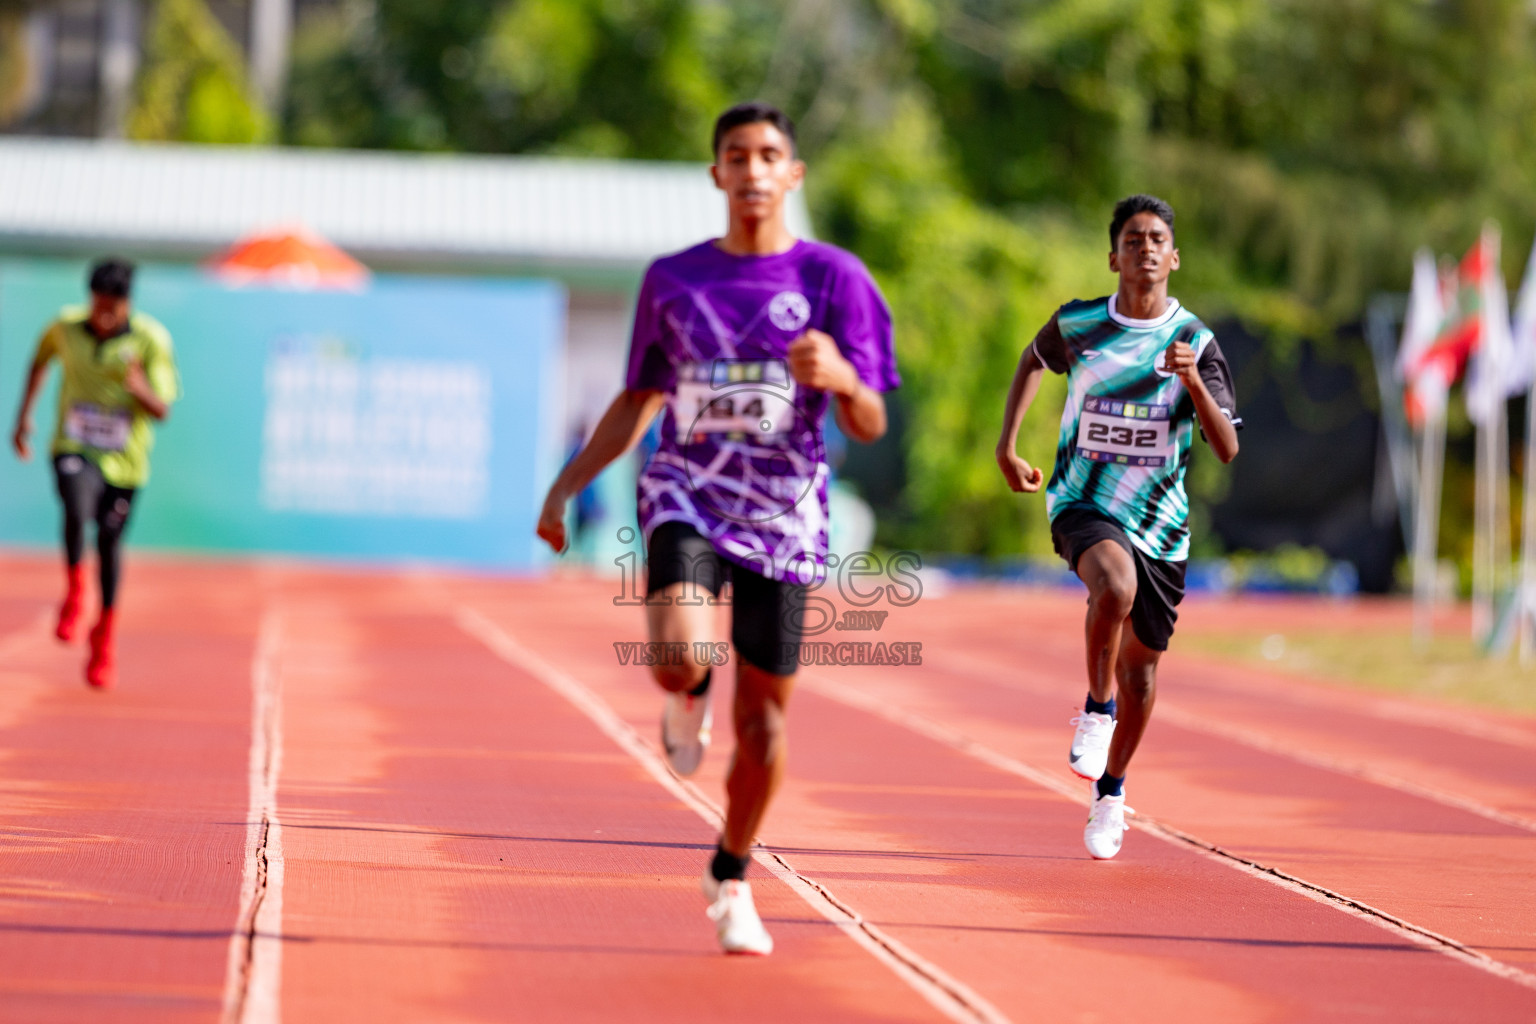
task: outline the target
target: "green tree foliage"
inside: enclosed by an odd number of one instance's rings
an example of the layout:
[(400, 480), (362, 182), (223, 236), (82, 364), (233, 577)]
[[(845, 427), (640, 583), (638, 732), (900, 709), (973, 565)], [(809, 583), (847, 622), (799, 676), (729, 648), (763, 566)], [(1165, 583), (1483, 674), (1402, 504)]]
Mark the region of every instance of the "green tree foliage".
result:
[[(1021, 500), (1003, 485), (993, 454), (999, 433), (1002, 401), (1024, 345), (1064, 299), (1103, 288), (1105, 256), (1070, 223), (1041, 216), (1020, 223), (970, 201), (958, 187), (951, 162), (945, 158), (940, 125), (925, 105), (911, 97), (899, 100), (886, 124), (856, 145), (839, 146), (815, 167), (811, 184), (823, 229), (859, 253), (883, 285), (898, 327), (898, 348), (904, 381), (899, 397), (907, 412), (907, 495), (902, 508), (885, 511), (886, 540), (894, 544), (996, 555), (1021, 551), (1049, 553), (1050, 540), (1038, 501)], [(1049, 375), (1019, 440), (1022, 454), (1048, 471), (1054, 457), (1065, 379)]]
[(406, 149), (464, 149), (487, 152), (548, 152), (650, 158), (696, 158), (713, 117), (734, 93), (717, 71), (715, 28), (721, 19), (703, 5), (657, 0), (525, 0), (515, 3), (442, 4), (439, 0), (380, 0), (370, 8), (347, 7), (317, 23), (300, 39), (290, 93), (288, 137), (301, 144)]
[(1111, 0), (1039, 0), (1029, 3), (958, 6), (995, 9), (989, 25), (934, 36), (922, 47), (943, 107), (960, 111), (953, 134), (974, 193), (999, 205), (1060, 201), (1099, 205), (1116, 194), (1143, 187), (1164, 194), (1181, 213), (1181, 245), (1200, 251), (1202, 306), (1317, 329), (1358, 316), (1368, 292), (1405, 284), (1410, 250), (1423, 243), (1458, 252), (1470, 243), (1484, 217), (1498, 216), (1528, 239), (1536, 211), (1536, 46), (1530, 5), (1520, 0)]
[(130, 139), (214, 143), (250, 143), (263, 140), (268, 134), (267, 120), (251, 93), (240, 50), (201, 0), (157, 0), (127, 128)]
[[(1506, 225), (1506, 275), (1517, 274), (1536, 222), (1536, 24), (1529, 0), (710, 0), (508, 0), (460, 5), (431, 0), (353, 0), (336, 16), (314, 22), (301, 36), (284, 133), (299, 144), (705, 159), (710, 120), (727, 102), (756, 96), (796, 115), (811, 173), (807, 191), (822, 235), (861, 254), (886, 290), (897, 313), (907, 421), (907, 500), (881, 521), (890, 541), (979, 554), (1042, 548), (1039, 507), (1008, 494), (992, 461), (1003, 396), (1020, 350), (1059, 302), (1110, 292), (1105, 230), (1112, 201), (1132, 191), (1153, 191), (1174, 203), (1184, 261), (1175, 292), (1208, 319), (1235, 315), (1270, 342), (1265, 362), (1286, 374), (1306, 347), (1327, 359), (1338, 326), (1358, 319), (1371, 292), (1405, 289), (1416, 246), (1460, 253), (1489, 215)], [(1056, 393), (1045, 392), (1021, 448), (1034, 461), (1048, 461), (1054, 442)], [(1191, 478), (1198, 518), (1224, 485), (1224, 472), (1199, 456)], [(1293, 413), (1303, 430), (1321, 421), (1303, 400)], [(1374, 402), (1374, 387), (1362, 372), (1360, 399)]]
[(0, 125), (6, 125), (15, 120), (21, 112), (29, 72), (24, 30), (28, 14), (37, 6), (37, 0), (0, 0)]

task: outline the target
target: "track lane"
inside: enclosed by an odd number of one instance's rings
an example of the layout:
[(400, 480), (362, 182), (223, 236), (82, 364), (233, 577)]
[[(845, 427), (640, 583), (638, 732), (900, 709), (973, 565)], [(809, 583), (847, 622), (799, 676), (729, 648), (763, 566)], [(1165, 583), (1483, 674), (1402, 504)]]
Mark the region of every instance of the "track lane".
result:
[[(828, 876), (834, 888), (841, 892), (861, 876), (873, 879), (868, 896), (858, 891), (849, 901), (887, 927), (890, 920), (901, 921), (901, 916), (883, 917), (875, 910), (880, 903), (866, 903), (866, 898), (876, 900), (895, 891), (903, 895), (896, 901), (908, 910), (921, 903), (921, 897), (910, 892), (908, 887), (917, 883), (910, 877), (913, 863), (921, 864), (927, 872), (942, 877), (946, 884), (935, 888), (952, 897), (956, 895), (955, 883), (960, 883), (953, 873), (970, 869), (953, 867), (944, 857), (962, 853), (962, 859), (999, 855), (1004, 852), (995, 847), (984, 851), (972, 849), (958, 850), (950, 843), (940, 841), (952, 835), (954, 824), (946, 820), (945, 826), (933, 825), (931, 833), (924, 833), (924, 842), (913, 842), (910, 838), (910, 825), (892, 826), (891, 831), (861, 829), (859, 823), (869, 815), (854, 812), (853, 807), (867, 805), (870, 800), (879, 800), (880, 787), (892, 788), (888, 774), (875, 779), (862, 779), (854, 783), (844, 781), (828, 789), (828, 780), (819, 779), (816, 767), (807, 765), (807, 730), (815, 728), (830, 715), (824, 712), (806, 712), (804, 704), (815, 699), (808, 694), (796, 697), (797, 707), (793, 732), (795, 749), (790, 790), (776, 810), (770, 832), (770, 840), (789, 849), (789, 855), (798, 865), (803, 861), (807, 873), (817, 877), (817, 850), (830, 857), (842, 859)], [(1436, 1003), (1430, 994), (1413, 989), (1413, 999), (1399, 1008), (1410, 1015), (1430, 1006), (1445, 1019), (1490, 1019), (1521, 1019), (1521, 1015), (1530, 1012), (1531, 1001), (1518, 988), (1501, 979), (1467, 977), (1475, 972), (1444, 958), (1437, 958), (1434, 954), (1359, 920), (1337, 921), (1338, 912), (1313, 904), (1303, 913), (1318, 915), (1308, 923), (1303, 923), (1303, 936), (1229, 935), (1212, 937), (1218, 945), (1223, 938), (1236, 948), (1248, 944), (1256, 948), (1317, 949), (1329, 951), (1315, 967), (1326, 974), (1339, 963), (1337, 955), (1339, 947), (1351, 949), (1353, 955), (1369, 955), (1368, 951), (1398, 956), (1398, 966), (1387, 968), (1377, 965), (1367, 967), (1362, 975), (1357, 969), (1350, 969), (1357, 977), (1379, 976), (1383, 979), (1382, 988), (1391, 987), (1385, 979), (1400, 971), (1406, 975), (1422, 976), (1425, 969), (1421, 964), (1430, 963), (1429, 972), (1445, 971), (1449, 974), (1438, 979), (1437, 988), (1440, 992), (1459, 990), (1460, 994), (1442, 1003)], [(590, 681), (625, 714), (637, 728), (648, 728), (648, 720), (656, 714), (654, 694), (637, 700), (632, 687), (622, 681), (623, 672), (616, 672), (611, 652), (598, 650), (594, 645), (580, 646), (577, 637), (582, 631), (595, 632), (603, 624), (622, 630), (621, 620), (599, 609), (595, 594), (581, 620), (583, 628), (574, 630), (552, 621), (550, 616), (524, 606), (502, 603), (499, 614), (503, 622), (522, 620), (530, 633), (529, 642), (536, 644)], [(1060, 941), (1064, 935), (1055, 935), (1054, 940), (1048, 940), (1047, 936), (1060, 932), (1080, 937), (1096, 936), (1108, 942), (1111, 936), (1127, 938), (1134, 946), (1137, 935), (1150, 941), (1159, 936), (1171, 944), (1180, 931), (1172, 924), (1180, 914), (1187, 912), (1187, 896), (1175, 901), (1176, 907), (1164, 908), (1163, 928), (1129, 929), (1125, 920), (1117, 916), (1111, 907), (1100, 908), (1106, 916), (1093, 927), (1054, 929), (1034, 927), (1036, 941)], [(1111, 865), (1087, 865), (1080, 849), (1081, 809), (1062, 803), (1055, 813), (1059, 815), (1037, 833), (1029, 833), (1035, 843), (1048, 843), (1066, 837), (1058, 854), (1075, 868), (1121, 870), (1122, 862)], [(907, 785), (894, 787), (899, 793), (887, 792), (885, 800), (911, 813), (924, 793), (947, 807), (952, 807), (963, 793), (977, 787), (961, 785), (936, 786), (932, 772), (925, 774), (923, 782), (897, 777)], [(1014, 993), (1017, 999), (978, 980), (976, 974), (992, 962), (1010, 962), (1018, 953), (1018, 947), (1013, 947), (1011, 953), (995, 949), (988, 951), (973, 950), (965, 959), (966, 970), (961, 976), (1007, 1011), (1017, 1012), (1023, 993)], [(876, 737), (867, 724), (847, 726), (845, 733), (858, 736), (858, 741), (852, 745), (860, 752), (893, 750), (902, 750), (905, 756), (890, 770), (897, 771), (908, 766), (910, 736), (904, 742), (894, 737)], [(1238, 997), (1236, 1005), (1243, 1007), (1234, 1011), (1240, 1019), (1262, 1019), (1267, 1013), (1279, 1013), (1284, 1016), (1295, 1011), (1295, 1005), (1284, 1011), (1260, 998), (1255, 1002), (1250, 1000), (1256, 993), (1237, 986), (1236, 995), (1250, 997), (1248, 1004)], [(1068, 978), (1073, 976), (1072, 960), (1068, 958), (1038, 974), (1030, 973), (1031, 984), (1024, 986), (1037, 1001), (1042, 978)], [(1297, 897), (1279, 892), (1253, 897), (1245, 892), (1243, 899), (1275, 899), (1279, 901), (1275, 909), (1263, 918), (1266, 928), (1270, 920), (1284, 921), (1293, 910), (1290, 905)], [(910, 690), (923, 691), (928, 688), (912, 680), (913, 672), (867, 670), (868, 681), (874, 684), (902, 679)], [(857, 839), (842, 852), (827, 848), (828, 843), (816, 844), (810, 837), (834, 835), (846, 840), (856, 835)], [(910, 940), (914, 948), (946, 967), (952, 962), (938, 956), (918, 937)], [(1267, 981), (1279, 976), (1271, 965), (1258, 973), (1270, 972), (1263, 977), (1251, 979), (1258, 992), (1264, 992)], [(1342, 976), (1334, 973), (1329, 980), (1319, 981), (1312, 991), (1327, 991), (1330, 984), (1337, 990), (1343, 986)], [(940, 679), (940, 685), (930, 688), (939, 692), (951, 692), (964, 686), (964, 681)], [(1054, 1008), (1064, 1013), (1076, 1012), (1070, 1004), (1070, 985), (1064, 985), (1060, 994), (1064, 1003)], [(840, 786), (846, 787), (837, 800), (843, 809), (840, 814), (828, 806), (829, 794)], [(1287, 975), (1282, 996), (1292, 996), (1296, 990), (1296, 979)], [(1168, 964), (1161, 964), (1153, 973), (1165, 981), (1171, 973)], [(710, 777), (707, 770), (701, 785), (718, 785), (718, 775)], [(954, 920), (941, 921), (951, 931), (965, 932), (965, 927), (956, 927)], [(985, 932), (988, 927), (996, 927), (1000, 933), (1008, 930), (1007, 925), (983, 925), (975, 930)], [(849, 745), (845, 737), (832, 737), (829, 745)], [(806, 794), (810, 789), (822, 794), (822, 799), (807, 799)], [(1513, 1000), (1516, 1007), (1513, 1011), (1506, 1005), (1500, 1010), (1501, 1000)], [(1147, 912), (1153, 922), (1157, 921), (1159, 911), (1150, 907)], [(1223, 963), (1221, 953), (1204, 956), (1205, 962), (1214, 959)], [(1265, 884), (1251, 879), (1241, 884), (1267, 888)], [(1469, 1016), (1468, 1005), (1476, 1007), (1481, 1018)], [(1342, 1020), (1355, 1010), (1345, 1007), (1339, 1010)], [(1157, 884), (1143, 879), (1139, 884), (1155, 890)], [(1093, 881), (1086, 878), (1079, 881), (1082, 886), (1092, 889)], [(1103, 947), (1094, 949), (1093, 956), (1109, 955)], [(1197, 998), (1207, 1002), (1214, 998), (1210, 993), (1202, 993)], [(1024, 926), (1016, 929), (1019, 934), (1031, 934), (1031, 928)], [(1001, 912), (998, 907), (989, 904), (988, 913)], [(804, 828), (805, 835), (796, 836), (795, 828)], [(1179, 995), (1188, 999), (1192, 993), (1186, 989)], [(893, 810), (889, 816), (893, 821), (901, 816)], [(1018, 971), (1010, 971), (1009, 978), (1019, 978)], [(640, 673), (630, 668), (629, 680)], [(1129, 966), (1129, 971), (1139, 977), (1141, 972)], [(989, 974), (988, 982), (1003, 983)], [(1145, 838), (1132, 840), (1145, 846)], [(1058, 735), (1051, 747), (1058, 745), (1061, 739)], [(898, 862), (906, 866), (900, 871), (895, 866)], [(1469, 992), (1480, 993), (1469, 1001)], [(1317, 929), (1308, 934), (1304, 931), (1308, 927)], [(852, 755), (845, 751), (841, 756), (846, 759)], [(1404, 966), (1405, 961), (1412, 961), (1413, 967)], [(895, 695), (894, 700), (899, 703), (903, 697)], [(946, 907), (940, 906), (937, 910), (941, 915)], [(1134, 885), (1131, 890), (1139, 892), (1140, 888)], [(1081, 956), (1079, 950), (1073, 952), (1073, 956)], [(618, 636), (631, 638), (621, 631)], [(933, 703), (933, 693), (926, 695)], [(1016, 835), (1010, 832), (1010, 838), (1017, 839)], [(1227, 873), (1218, 868), (1218, 875)], [(998, 817), (994, 810), (989, 816)], [(962, 891), (970, 888), (961, 884)], [(1339, 940), (1340, 933), (1347, 937)], [(898, 931), (905, 941), (909, 940)]]
[(569, 705), (465, 635), (428, 588), (397, 581), (389, 588), (296, 578), (283, 603), (284, 639), (277, 661), (283, 687), (285, 756), (279, 795), (285, 843), (282, 1008), (292, 1020), (538, 1020), (705, 1019), (943, 1020), (927, 1004), (770, 877), (757, 879), (758, 903), (780, 942), (776, 956), (751, 963), (720, 957), (696, 884), (714, 834)]
[[(283, 994), (290, 1019), (371, 1012), (374, 1019), (503, 1019), (507, 1005), (544, 1007), (499, 975), (552, 964), (566, 1019), (589, 1003), (676, 1009), (681, 1019), (720, 1013), (722, 988), (773, 973), (775, 998), (803, 997), (795, 1012), (838, 1019), (889, 1018), (883, 999), (919, 1020), (931, 1010), (786, 891), (781, 906), (759, 897), (782, 948), (769, 962), (719, 964), (693, 888), (712, 836), (567, 708), (545, 708), (527, 694), (546, 691), (464, 642), (450, 609), (470, 598), (599, 691), (644, 737), (654, 732), (658, 698), (642, 671), (617, 666), (610, 640), (639, 638), (637, 611), (613, 607), (609, 584), (554, 579), (547, 583), (171, 562), (146, 557), (133, 568), (134, 664), (157, 669), (126, 701), (129, 671), (118, 694), (91, 694), (77, 682), (81, 652), (61, 650), (45, 635), (52, 582), (40, 565), (0, 577), (0, 600), (38, 617), (0, 665), (0, 783), (9, 794), (0, 857), (13, 857), (13, 836), (66, 853), (19, 861), (21, 882), (0, 901), (0, 940), (32, 944), (42, 970), (0, 973), (0, 1017), (19, 1005), (38, 1019), (214, 1019), (236, 909), (250, 733), (250, 663), (261, 602), (275, 596), (307, 626), (287, 655), (308, 693), (287, 723), (301, 738), (300, 775), (285, 778), (282, 806), (304, 812), (286, 831), (290, 871), (308, 872), (308, 903), (285, 912)], [(1150, 836), (1132, 834), (1136, 858), (1093, 866), (1080, 853), (1081, 808), (924, 737), (829, 700), (810, 686), (796, 698), (792, 779), (770, 831), (796, 869), (825, 882), (868, 918), (1020, 1019), (1087, 1019), (1110, 1004), (1083, 996), (1082, 964), (1102, 964), (1154, 1019), (1188, 1019), (1191, 1004), (1225, 1020), (1349, 1019), (1389, 1011), (1398, 1019), (1530, 1019), (1521, 991), (1361, 922), (1338, 927), (1333, 911), (1245, 876), (1222, 881), (1179, 851), (1151, 856)], [(1043, 611), (1020, 630), (1031, 649), (1047, 651), (1039, 695), (992, 685), (981, 670), (939, 671), (947, 636), (974, 656), (977, 642), (956, 627), (1011, 612), (1006, 601), (954, 602), (951, 622), (935, 611), (954, 598), (925, 603), (900, 637), (934, 643), (924, 670), (836, 670), (836, 677), (1006, 751), (1057, 760), (1076, 691), (1054, 692), (1080, 672), (1070, 636)], [(1303, 818), (1337, 806), (1340, 773), (1317, 768), (1315, 783), (1274, 752), (1254, 752), (1223, 790)], [(1206, 764), (1231, 754), (1165, 721), (1147, 749), (1187, 750), (1192, 762), (1137, 770), (1131, 803), (1203, 807)], [(1419, 803), (1391, 803), (1371, 834), (1408, 839), (1373, 866), (1388, 890), (1425, 869), (1420, 837), (1454, 826), (1448, 854), (1491, 838)], [(83, 876), (115, 860), (129, 871), (103, 924), (48, 919), (82, 875), (81, 841), (117, 848)], [(118, 790), (90, 790), (71, 779), (68, 761), (97, 771), (126, 747), (155, 747)], [(593, 916), (638, 894), (645, 924), (611, 947), (585, 942)], [(1351, 867), (1360, 821), (1322, 830), (1303, 854)], [(638, 814), (661, 834), (590, 835), (572, 823)], [(1519, 735), (1525, 724), (1454, 714), (1459, 726), (1422, 733)], [(208, 839), (187, 825), (198, 814), (228, 830), (233, 865), (210, 862)], [(534, 870), (511, 888), (483, 849), (505, 843)], [(1253, 814), (1243, 842), (1271, 842), (1292, 820)], [(168, 907), (147, 907), (143, 893), (179, 871), (184, 889)], [(59, 835), (11, 827), (18, 809), (55, 815)], [(541, 826), (531, 831), (484, 826), (468, 803)], [(207, 927), (148, 927), (111, 916), (165, 920), (189, 913), (217, 922)], [(1427, 728), (1420, 718), (1359, 711), (1359, 722)], [(1325, 752), (1335, 739), (1301, 719), (1295, 737)], [(1214, 679), (1209, 700), (1240, 699), (1245, 680)], [(142, 966), (137, 990), (101, 954)], [(697, 968), (656, 970), (635, 961), (689, 957)], [(712, 755), (700, 784), (717, 792), (723, 758)], [(232, 796), (217, 819), (207, 807), (213, 791)], [(146, 865), (124, 840), (157, 846)], [(1062, 645), (1060, 677), (1049, 664), (1051, 644)], [(1467, 910), (1495, 906), (1478, 891)], [(838, 956), (803, 955), (820, 943)]]
[[(1176, 639), (1163, 664), (1162, 707), (1175, 707), (1190, 725), (1221, 729), (1228, 723), (1276, 749), (1296, 751), (1358, 768), (1519, 819), (1529, 827), (1536, 816), (1536, 719), (1339, 687), (1325, 687), (1276, 672), (1185, 654)], [(1080, 610), (1067, 601), (1042, 602), (1038, 594), (986, 591), (932, 603), (923, 612), (935, 628), (934, 639), (950, 660), (984, 652), (999, 660), (974, 667), (983, 674), (1009, 673), (1019, 685), (1032, 684), (1043, 694), (1060, 692), (1062, 679), (1081, 674)], [(1253, 611), (1242, 602), (1202, 602), (1184, 612), (1205, 631), (1218, 631), (1229, 619), (1247, 623)], [(1293, 603), (1280, 601), (1268, 628), (1295, 628), (1277, 616), (1286, 612), (1300, 618)], [(1380, 634), (1386, 608), (1373, 608), (1366, 620)], [(1028, 628), (1028, 642), (1014, 642), (1010, 627)], [(991, 620), (976, 616), (980, 598), (994, 611)]]
[[(0, 679), (0, 997), (0, 1019), (24, 1021), (213, 1021), (219, 1013), (244, 827), (243, 764), (248, 701), (244, 684), (252, 646), (246, 597), (228, 573), (187, 567), (146, 572), (124, 604), (120, 686), (112, 693), (89, 692), (81, 679), (82, 648), (61, 646), (51, 637), (51, 619), (41, 614), (24, 642), (4, 642)], [(36, 602), (42, 575), (36, 562), (2, 556), (0, 584), (9, 599)], [(187, 594), (198, 594), (197, 630), (187, 630)]]
[[(1186, 712), (1179, 689), (1178, 664), (1171, 660), (1162, 673), (1160, 709), (1127, 784), (1131, 804), (1211, 843), (1361, 901), (1529, 972), (1536, 970), (1536, 943), (1530, 942), (1528, 922), (1536, 917), (1536, 898), (1523, 882), (1536, 862), (1536, 837), (1525, 821), (1503, 821), (1424, 794), (1328, 766), (1325, 740), (1314, 734), (1291, 752), (1280, 741), (1258, 746), (1244, 743), (1241, 731), (1223, 730), (1203, 712)], [(1076, 667), (1064, 656), (1051, 658), (1037, 648), (1027, 668), (998, 650), (1003, 643), (971, 637), (963, 644), (936, 643), (933, 649), (942, 691), (955, 697), (926, 711), (1029, 763), (1056, 767), (1066, 734), (1066, 709), (1057, 710), (1062, 678)], [(897, 701), (888, 681), (852, 669), (849, 674)], [(1421, 743), (1412, 750), (1427, 750), (1420, 726), (1398, 726)], [(1265, 708), (1232, 720), (1264, 722)], [(1463, 737), (1441, 733), (1455, 744)]]

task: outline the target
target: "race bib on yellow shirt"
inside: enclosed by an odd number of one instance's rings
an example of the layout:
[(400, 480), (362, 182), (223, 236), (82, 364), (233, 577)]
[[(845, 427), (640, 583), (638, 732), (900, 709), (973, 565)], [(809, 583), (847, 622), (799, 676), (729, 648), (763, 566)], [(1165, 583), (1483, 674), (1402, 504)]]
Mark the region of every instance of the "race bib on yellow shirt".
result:
[(109, 409), (87, 403), (75, 403), (67, 410), (64, 421), (64, 434), (70, 441), (103, 451), (119, 452), (125, 449), (128, 442), (132, 420), (130, 413), (122, 409)]
[(796, 417), (794, 405), (795, 384), (782, 360), (748, 361), (722, 359), (706, 364), (687, 364), (679, 368), (679, 378), (672, 401), (678, 442), (686, 442), (693, 437), (709, 434), (776, 435), (789, 430)]
[(1170, 406), (1116, 401), (1100, 398), (1087, 398), (1079, 422), (1076, 451), (1079, 456), (1095, 461), (1135, 466), (1165, 466), (1171, 458), (1169, 422)]

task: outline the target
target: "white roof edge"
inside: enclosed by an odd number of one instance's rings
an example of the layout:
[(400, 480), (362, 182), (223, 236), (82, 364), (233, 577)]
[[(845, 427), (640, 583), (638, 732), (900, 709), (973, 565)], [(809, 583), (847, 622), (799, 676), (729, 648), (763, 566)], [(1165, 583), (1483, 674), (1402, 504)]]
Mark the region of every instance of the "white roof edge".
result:
[[(525, 265), (543, 263), (613, 269), (637, 269), (654, 257), (720, 234), (725, 226), (725, 202), (709, 180), (703, 164), (550, 157), (210, 146), (0, 136), (0, 245), (60, 252), (112, 244), (196, 259), (256, 230), (301, 222), (366, 261)], [(790, 221), (797, 234), (812, 235), (802, 194), (791, 196)]]

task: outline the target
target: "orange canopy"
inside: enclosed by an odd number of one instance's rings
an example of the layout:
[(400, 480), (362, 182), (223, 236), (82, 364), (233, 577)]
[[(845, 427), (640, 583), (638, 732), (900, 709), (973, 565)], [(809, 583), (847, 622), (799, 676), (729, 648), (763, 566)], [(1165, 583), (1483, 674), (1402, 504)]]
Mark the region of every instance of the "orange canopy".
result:
[(306, 229), (294, 228), (254, 234), (240, 241), (208, 262), (207, 266), (220, 279), (237, 286), (261, 284), (310, 289), (359, 289), (366, 286), (370, 275), (367, 268), (338, 247)]

